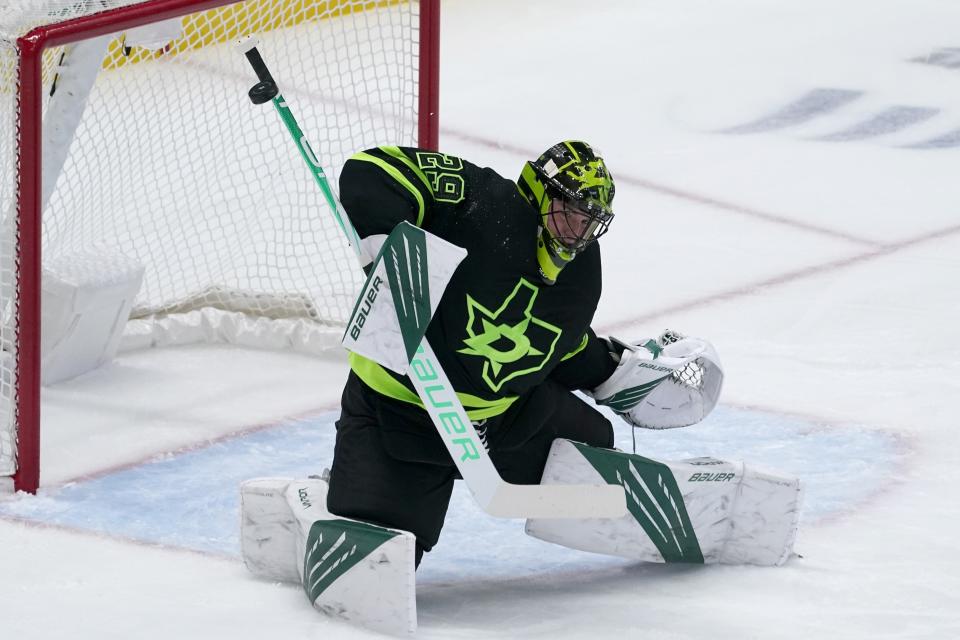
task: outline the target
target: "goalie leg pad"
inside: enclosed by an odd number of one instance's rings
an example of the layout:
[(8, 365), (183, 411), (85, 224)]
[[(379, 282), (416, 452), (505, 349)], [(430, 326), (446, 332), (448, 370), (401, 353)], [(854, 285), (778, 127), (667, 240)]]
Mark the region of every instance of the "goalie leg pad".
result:
[(413, 633), (417, 627), (415, 588), (415, 537), (409, 532), (390, 529), (330, 514), (326, 508), (327, 482), (321, 479), (259, 478), (241, 484), (241, 545), (244, 562), (253, 573), (264, 578), (301, 584), (311, 604), (323, 613), (380, 632), (392, 634)]
[(525, 531), (533, 537), (577, 549), (643, 561), (772, 565), (782, 564), (792, 552), (799, 520), (801, 497), (799, 480), (712, 458), (662, 462), (614, 450), (601, 449), (560, 439), (554, 441), (541, 484), (604, 482), (621, 485), (624, 489), (630, 513), (622, 518), (577, 520), (529, 519)]
[(286, 489), (293, 482), (293, 478), (255, 478), (241, 483), (241, 554), (247, 568), (255, 575), (264, 579), (294, 583), (300, 583), (296, 553), (296, 529), (298, 524), (286, 500)]

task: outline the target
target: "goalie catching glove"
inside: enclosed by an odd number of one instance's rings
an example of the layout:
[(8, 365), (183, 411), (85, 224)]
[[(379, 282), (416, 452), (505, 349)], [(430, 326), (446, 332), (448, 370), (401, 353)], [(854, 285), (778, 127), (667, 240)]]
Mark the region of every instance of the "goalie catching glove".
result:
[(636, 427), (659, 429), (682, 427), (697, 423), (712, 411), (720, 394), (723, 378), (723, 370), (713, 346), (705, 340), (689, 337), (667, 330), (658, 339), (632, 344), (611, 337), (607, 339), (613, 357), (618, 360), (618, 365), (611, 377), (592, 391), (591, 395), (598, 404), (609, 406), (627, 422)]

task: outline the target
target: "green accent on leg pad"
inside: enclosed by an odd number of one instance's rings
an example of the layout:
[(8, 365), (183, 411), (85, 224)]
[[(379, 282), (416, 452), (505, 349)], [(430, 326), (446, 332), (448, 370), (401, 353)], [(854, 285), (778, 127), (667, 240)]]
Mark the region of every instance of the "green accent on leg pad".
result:
[(315, 521), (309, 531), (304, 560), (303, 585), (306, 594), (312, 604), (334, 582), (354, 566), (386, 542), (401, 533), (366, 523), (337, 519)]
[(606, 449), (601, 449), (578, 443), (573, 443), (584, 457), (596, 470), (608, 484), (618, 484), (625, 488), (628, 510), (647, 534), (667, 563), (704, 563), (703, 555), (681, 493), (671, 469), (665, 464), (637, 455)]

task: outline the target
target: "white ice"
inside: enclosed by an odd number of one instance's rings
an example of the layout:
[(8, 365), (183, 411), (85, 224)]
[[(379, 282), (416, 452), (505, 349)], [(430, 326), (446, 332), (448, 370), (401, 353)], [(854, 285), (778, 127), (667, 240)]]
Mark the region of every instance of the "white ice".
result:
[[(583, 137), (602, 150), (617, 180), (616, 221), (603, 244), (605, 287), (596, 327), (628, 338), (653, 335), (668, 327), (711, 339), (723, 358), (728, 379), (719, 409), (701, 426), (675, 432), (638, 434), (638, 448), (651, 457), (715, 456), (754, 461), (804, 477), (809, 492), (796, 557), (780, 568), (641, 565), (552, 547), (522, 535), (522, 522), (486, 519), (459, 487), (442, 538), (417, 575), (421, 638), (960, 638), (960, 569), (956, 528), (960, 521), (957, 420), (949, 404), (960, 388), (960, 182), (956, 177), (960, 146), (917, 150), (913, 145), (960, 129), (960, 69), (934, 64), (937, 50), (959, 46), (960, 7), (948, 2), (697, 0), (674, 2), (531, 0), (448, 0), (443, 4), (441, 147), (512, 176), (524, 161), (562, 138)], [(16, 496), (0, 504), (0, 638), (367, 638), (373, 635), (313, 612), (298, 589), (252, 579), (236, 556), (234, 485), (239, 478), (277, 471), (313, 472), (328, 462), (345, 360), (209, 346), (127, 353), (108, 367), (44, 391), (43, 486), (38, 497)], [(752, 134), (721, 133), (772, 114), (817, 88), (863, 92), (857, 99), (803, 122)], [(883, 134), (841, 143), (814, 139), (850, 129), (891, 108), (930, 108), (931, 117)], [(629, 449), (631, 433), (622, 428), (618, 444)]]

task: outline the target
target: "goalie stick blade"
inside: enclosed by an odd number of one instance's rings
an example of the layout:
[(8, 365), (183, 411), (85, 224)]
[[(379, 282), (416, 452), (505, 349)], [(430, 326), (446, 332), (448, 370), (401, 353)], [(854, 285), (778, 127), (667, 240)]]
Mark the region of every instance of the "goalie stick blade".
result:
[(481, 505), (487, 513), (495, 517), (508, 518), (557, 518), (574, 519), (597, 518), (620, 518), (627, 514), (627, 506), (623, 488), (617, 485), (517, 485), (504, 482), (486, 503)]

